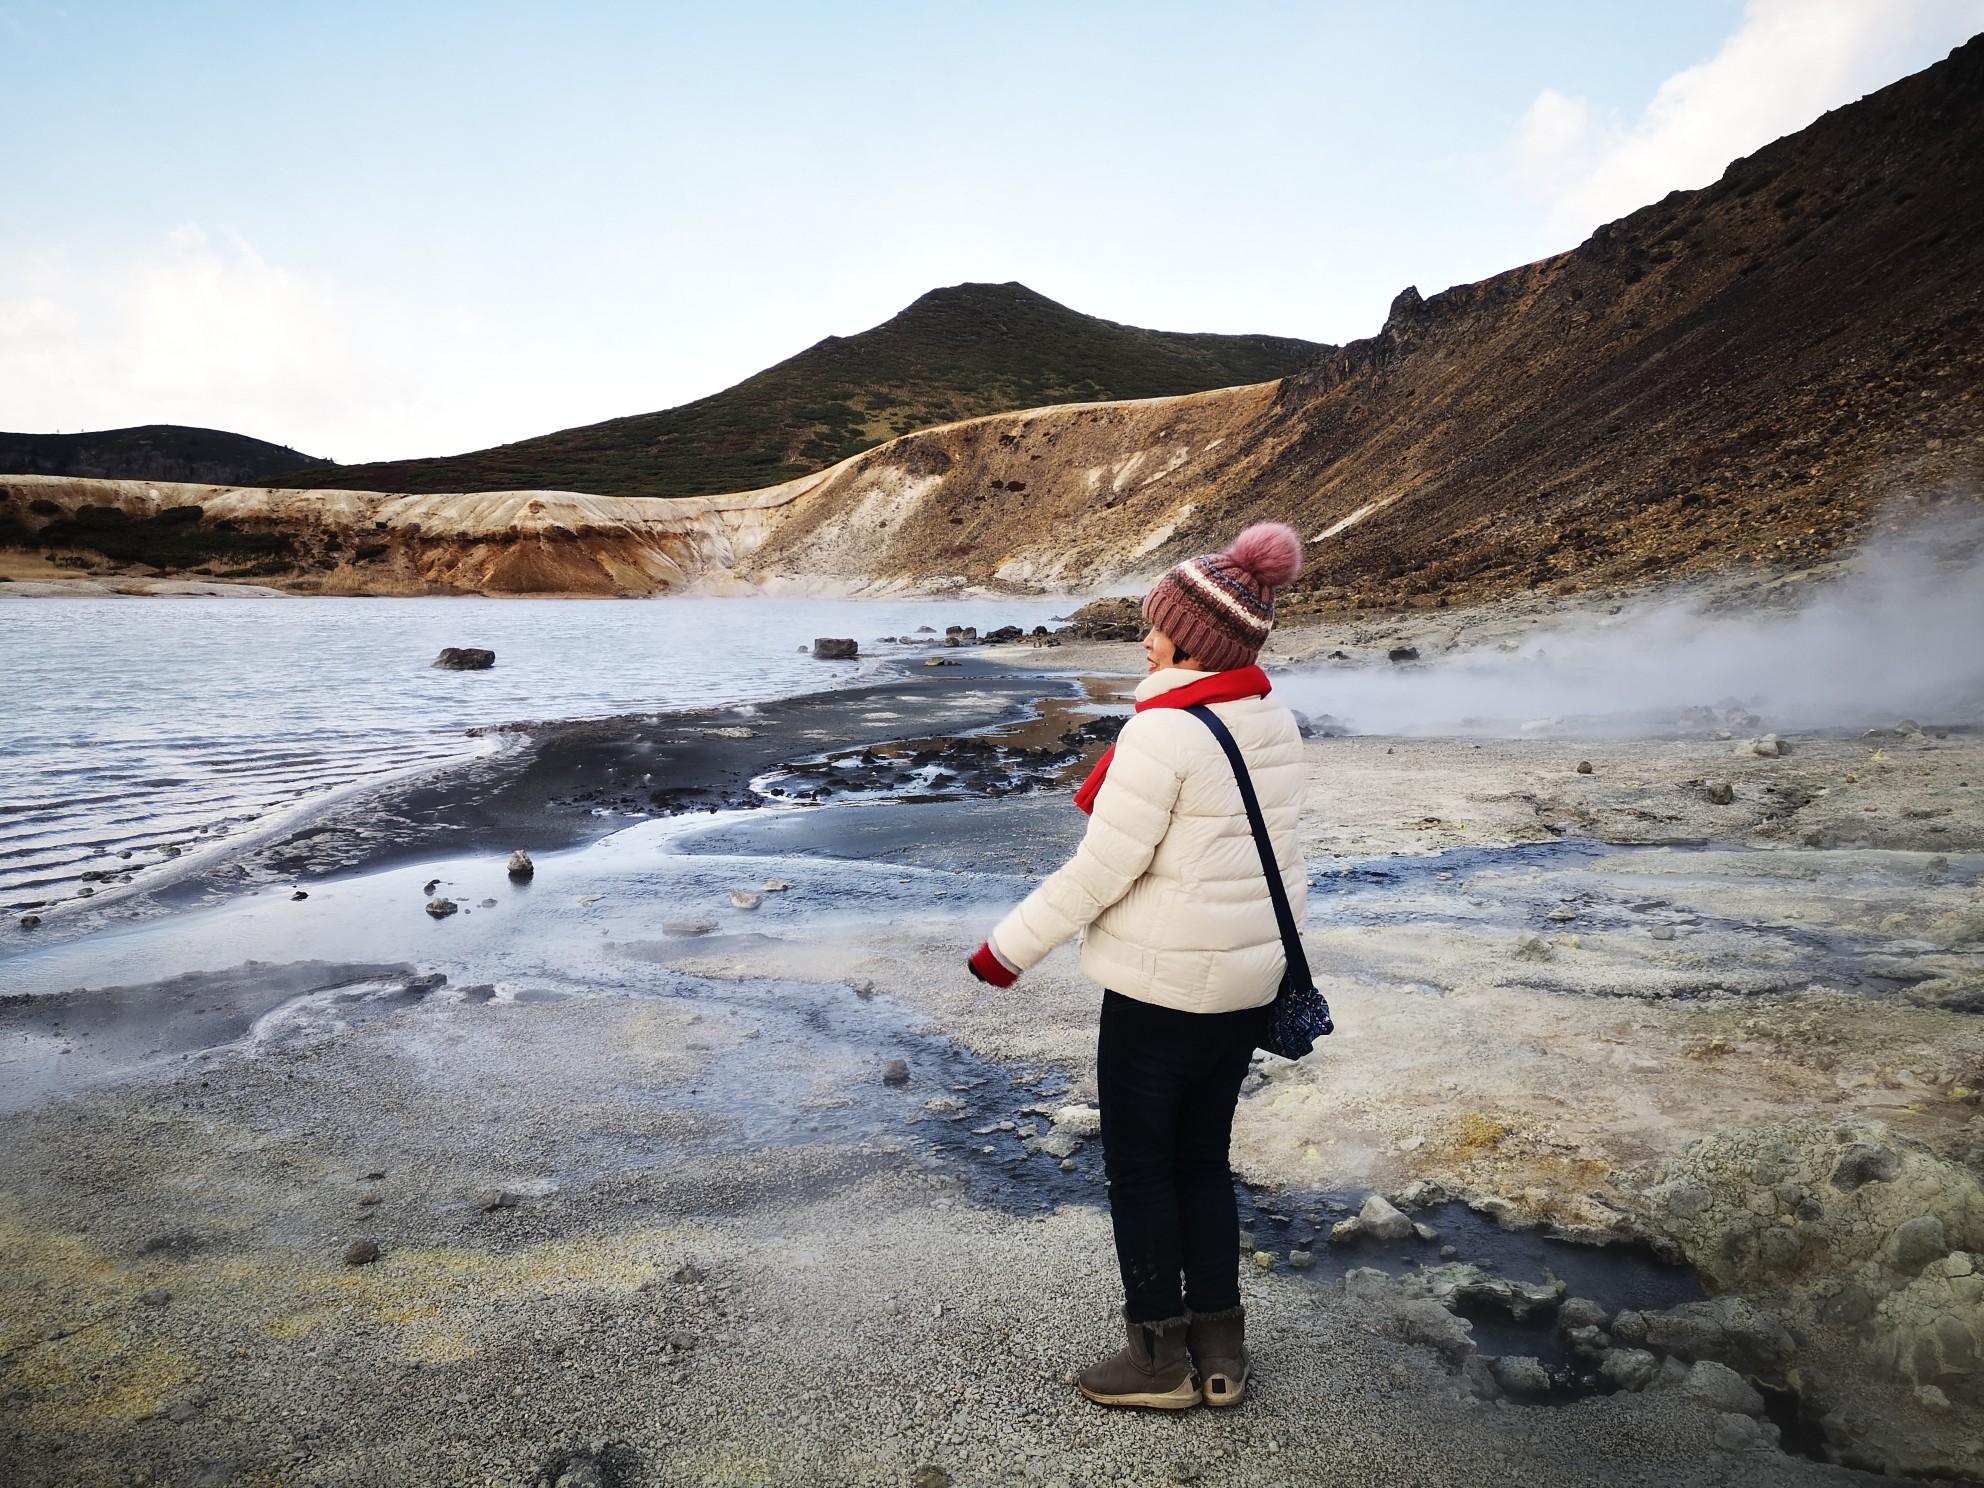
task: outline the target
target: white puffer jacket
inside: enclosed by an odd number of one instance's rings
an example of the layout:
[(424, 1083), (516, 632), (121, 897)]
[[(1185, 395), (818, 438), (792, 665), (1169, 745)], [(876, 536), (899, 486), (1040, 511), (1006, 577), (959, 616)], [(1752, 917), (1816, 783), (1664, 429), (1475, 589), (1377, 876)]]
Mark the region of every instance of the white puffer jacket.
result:
[[(1001, 921), (990, 939), (996, 955), (1020, 971), (1031, 967), (1068, 938), (1085, 930), (1081, 963), (1084, 975), (1123, 995), (1191, 1012), (1221, 1012), (1262, 1005), (1274, 999), (1286, 961), (1257, 850), (1228, 759), (1206, 724), (1182, 709), (1156, 708), (1128, 720), (1078, 852)], [(1269, 696), (1210, 705), (1241, 747), (1299, 926), (1306, 902), (1307, 872), (1299, 851), (1297, 825), (1307, 771), (1294, 715)], [(1135, 691), (1139, 701), (1203, 679), (1203, 672), (1168, 668), (1148, 676)]]

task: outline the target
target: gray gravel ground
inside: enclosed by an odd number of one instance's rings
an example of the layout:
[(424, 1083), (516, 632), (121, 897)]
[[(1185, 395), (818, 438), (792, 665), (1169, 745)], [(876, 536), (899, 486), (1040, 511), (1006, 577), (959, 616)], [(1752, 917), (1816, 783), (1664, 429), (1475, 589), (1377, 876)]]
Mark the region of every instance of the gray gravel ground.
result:
[[(1245, 1408), (1174, 1416), (1107, 1412), (1081, 1401), (1064, 1377), (1117, 1340), (1106, 1216), (1083, 1204), (1029, 1219), (979, 1203), (965, 1174), (905, 1131), (849, 1145), (752, 1147), (725, 1140), (725, 1122), (677, 1102), (749, 1038), (750, 1027), (700, 1015), (693, 1001), (614, 996), (556, 1004), (429, 1002), (296, 1046), (183, 1062), (175, 1077), (109, 1088), (7, 1122), (0, 1166), (5, 1356), (0, 1392), (10, 1484), (908, 1484), (934, 1466), (956, 1483), (1775, 1483), (1843, 1481), (1854, 1475), (1766, 1451), (1733, 1455), (1713, 1445), (1717, 1415), (1677, 1393), (1593, 1398), (1563, 1410), (1480, 1404), (1429, 1353), (1391, 1339), (1380, 1315), (1280, 1274), (1247, 1276), (1260, 1380)], [(865, 1072), (807, 1096), (814, 1109), (860, 1098)], [(373, 1265), (344, 1265), (345, 1246), (369, 1236), (383, 1253)]]

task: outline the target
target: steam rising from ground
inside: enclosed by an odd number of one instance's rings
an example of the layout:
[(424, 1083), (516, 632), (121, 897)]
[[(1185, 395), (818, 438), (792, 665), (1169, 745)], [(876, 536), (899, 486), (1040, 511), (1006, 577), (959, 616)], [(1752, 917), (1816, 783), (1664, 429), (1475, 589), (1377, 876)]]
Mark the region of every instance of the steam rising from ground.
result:
[(1520, 733), (1624, 735), (1673, 729), (1687, 708), (1741, 709), (1763, 716), (1747, 731), (1888, 726), (1908, 716), (1928, 727), (1984, 721), (1984, 514), (1974, 511), (1913, 528), (1865, 549), (1847, 577), (1813, 588), (1797, 606), (1708, 609), (1703, 594), (1672, 595), (1629, 607), (1616, 616), (1590, 617), (1532, 631), (1511, 649), (1472, 646), (1464, 632), (1456, 649), (1412, 665), (1371, 664), (1296, 673), (1277, 686), (1289, 706), (1357, 733), (1510, 735)]

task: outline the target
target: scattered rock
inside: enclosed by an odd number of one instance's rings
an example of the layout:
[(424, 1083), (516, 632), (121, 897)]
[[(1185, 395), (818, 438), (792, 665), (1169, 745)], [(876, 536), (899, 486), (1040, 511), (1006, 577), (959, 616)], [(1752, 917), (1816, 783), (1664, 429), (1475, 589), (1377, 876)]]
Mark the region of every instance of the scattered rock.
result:
[(1717, 779), (1705, 782), (1703, 788), (1703, 797), (1708, 803), (1718, 805), (1731, 805), (1735, 797), (1733, 784), (1726, 780)]
[(877, 991), (874, 981), (865, 979), (851, 984), (850, 985), (856, 996), (862, 1000), (872, 1000), (875, 996)]
[(429, 900), (425, 907), (427, 913), (432, 917), (439, 919), (447, 917), (457, 913), (458, 907), (453, 901), (444, 897), (438, 897)]
[(438, 877), (429, 879), (423, 886), (421, 892), (429, 896), (433, 895), (441, 880)]
[(380, 1250), (377, 1244), (370, 1240), (359, 1240), (350, 1244), (343, 1253), (344, 1264), (354, 1266), (370, 1264), (380, 1260)]
[(431, 665), (434, 668), (459, 671), (488, 669), (494, 666), (496, 658), (492, 650), (477, 648), (463, 648), (447, 647), (442, 650)]
[(296, 890), (289, 896), (292, 902), (297, 901), (306, 900), (310, 897), (306, 891)]
[(1937, 1412), (1945, 1412), (1953, 1408), (1946, 1393), (1935, 1385), (1923, 1385), (1917, 1387), (1914, 1392), (1917, 1401), (1927, 1409)]
[(198, 1406), (190, 1401), (178, 1401), (164, 1411), (165, 1418), (175, 1424), (184, 1425), (192, 1421), (198, 1414)]
[(1036, 1144), (1039, 1150), (1057, 1159), (1068, 1160), (1084, 1145), (1082, 1139), (1069, 1133), (1056, 1130), (1038, 1138)]
[(822, 638), (814, 639), (812, 652), (814, 659), (833, 660), (850, 660), (858, 658), (859, 650), (857, 641), (851, 638)]
[(1252, 1255), (1253, 1262), (1262, 1271), (1272, 1270), (1276, 1263), (1276, 1258), (1273, 1253), (1262, 1250), (1255, 1250)]
[(789, 891), (791, 887), (789, 882), (778, 879), (772, 879), (761, 885), (764, 893), (776, 893)]
[(1738, 746), (1736, 753), (1767, 758), (1778, 757), (1791, 754), (1791, 746), (1774, 734), (1766, 734), (1758, 738), (1744, 742)]
[(910, 1080), (910, 1071), (906, 1061), (898, 1058), (889, 1060), (884, 1064), (882, 1078), (884, 1083), (891, 1086), (903, 1086)]
[(519, 849), (510, 854), (507, 864), (507, 874), (512, 880), (525, 881), (532, 879), (535, 871), (533, 861), (526, 851)]
[(729, 895), (729, 901), (732, 907), (738, 910), (749, 911), (758, 909), (762, 902), (761, 895), (742, 890), (732, 890)]
[(1307, 1248), (1297, 1248), (1291, 1250), (1287, 1258), (1287, 1263), (1292, 1270), (1304, 1270), (1313, 1267), (1315, 1260), (1313, 1251)]
[(1677, 938), (1677, 929), (1671, 925), (1659, 925), (1652, 928), (1649, 933), (1651, 939), (1658, 941), (1672, 941)]
[(31, 930), (39, 926), (43, 922), (38, 914), (29, 913), (21, 916), (19, 921), (20, 929)]
[(1440, 1232), (1436, 1227), (1423, 1222), (1415, 1221), (1412, 1226), (1413, 1232), (1418, 1239), (1427, 1242), (1437, 1242), (1440, 1238)]
[(173, 1300), (173, 1293), (169, 1290), (162, 1288), (154, 1288), (139, 1294), (136, 1300), (140, 1303), (149, 1306), (166, 1306)]
[(477, 1197), (478, 1206), (484, 1213), (515, 1207), (520, 1203), (520, 1196), (501, 1188), (489, 1188), (481, 1191)]
[(1552, 1382), (1540, 1360), (1532, 1356), (1505, 1356), (1487, 1360), (1496, 1384), (1511, 1395), (1540, 1396), (1550, 1393)]
[(661, 922), (664, 933), (676, 936), (691, 937), (707, 935), (715, 932), (719, 927), (715, 921), (707, 919), (689, 919), (685, 920), (672, 920)]
[(676, 1285), (689, 1286), (700, 1285), (705, 1279), (705, 1273), (692, 1262), (682, 1262), (671, 1275), (671, 1279)]
[(926, 1464), (917, 1468), (911, 1479), (911, 1488), (951, 1488), (952, 1480), (948, 1472), (936, 1465)]
[(1516, 959), (1535, 961), (1548, 960), (1552, 954), (1553, 949), (1549, 941), (1539, 934), (1533, 933), (1522, 934), (1515, 943), (1513, 954)]
[(1419, 660), (1419, 652), (1415, 647), (1407, 646), (1391, 648), (1387, 653), (1388, 661), (1395, 664), (1414, 662)]
[(924, 664), (927, 667), (935, 667), (956, 666), (961, 664), (953, 658), (935, 657), (926, 660)]
[(1360, 1217), (1352, 1216), (1333, 1225), (1330, 1231), (1330, 1239), (1332, 1243), (1346, 1243), (1360, 1237), (1365, 1231)]
[(477, 908), (489, 909), (496, 907), (497, 901), (492, 898), (486, 898), (478, 902)]
[(1580, 760), (1575, 767), (1575, 772), (1581, 775), (1589, 775), (1593, 773), (1593, 766), (1589, 760)]
[(1695, 1363), (1689, 1370), (1682, 1386), (1686, 1394), (1718, 1411), (1755, 1416), (1763, 1414), (1765, 1406), (1764, 1398), (1736, 1372), (1720, 1362), (1704, 1360)]
[(1397, 1240), (1406, 1238), (1413, 1233), (1413, 1221), (1380, 1195), (1371, 1193), (1364, 1202), (1357, 1217), (1366, 1232), (1381, 1240)]

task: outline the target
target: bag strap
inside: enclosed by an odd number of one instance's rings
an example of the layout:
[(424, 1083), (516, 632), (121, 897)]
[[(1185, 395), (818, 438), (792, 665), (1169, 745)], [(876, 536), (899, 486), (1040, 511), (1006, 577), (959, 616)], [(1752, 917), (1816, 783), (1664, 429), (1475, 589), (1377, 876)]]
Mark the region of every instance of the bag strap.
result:
[(1278, 925), (1287, 962), (1287, 973), (1297, 973), (1300, 986), (1314, 985), (1306, 957), (1287, 896), (1285, 886), (1248, 770), (1238, 746), (1228, 729), (1206, 705), (1198, 705), (1183, 710), (1199, 718), (1210, 730), (1229, 760), (1258, 851)]

